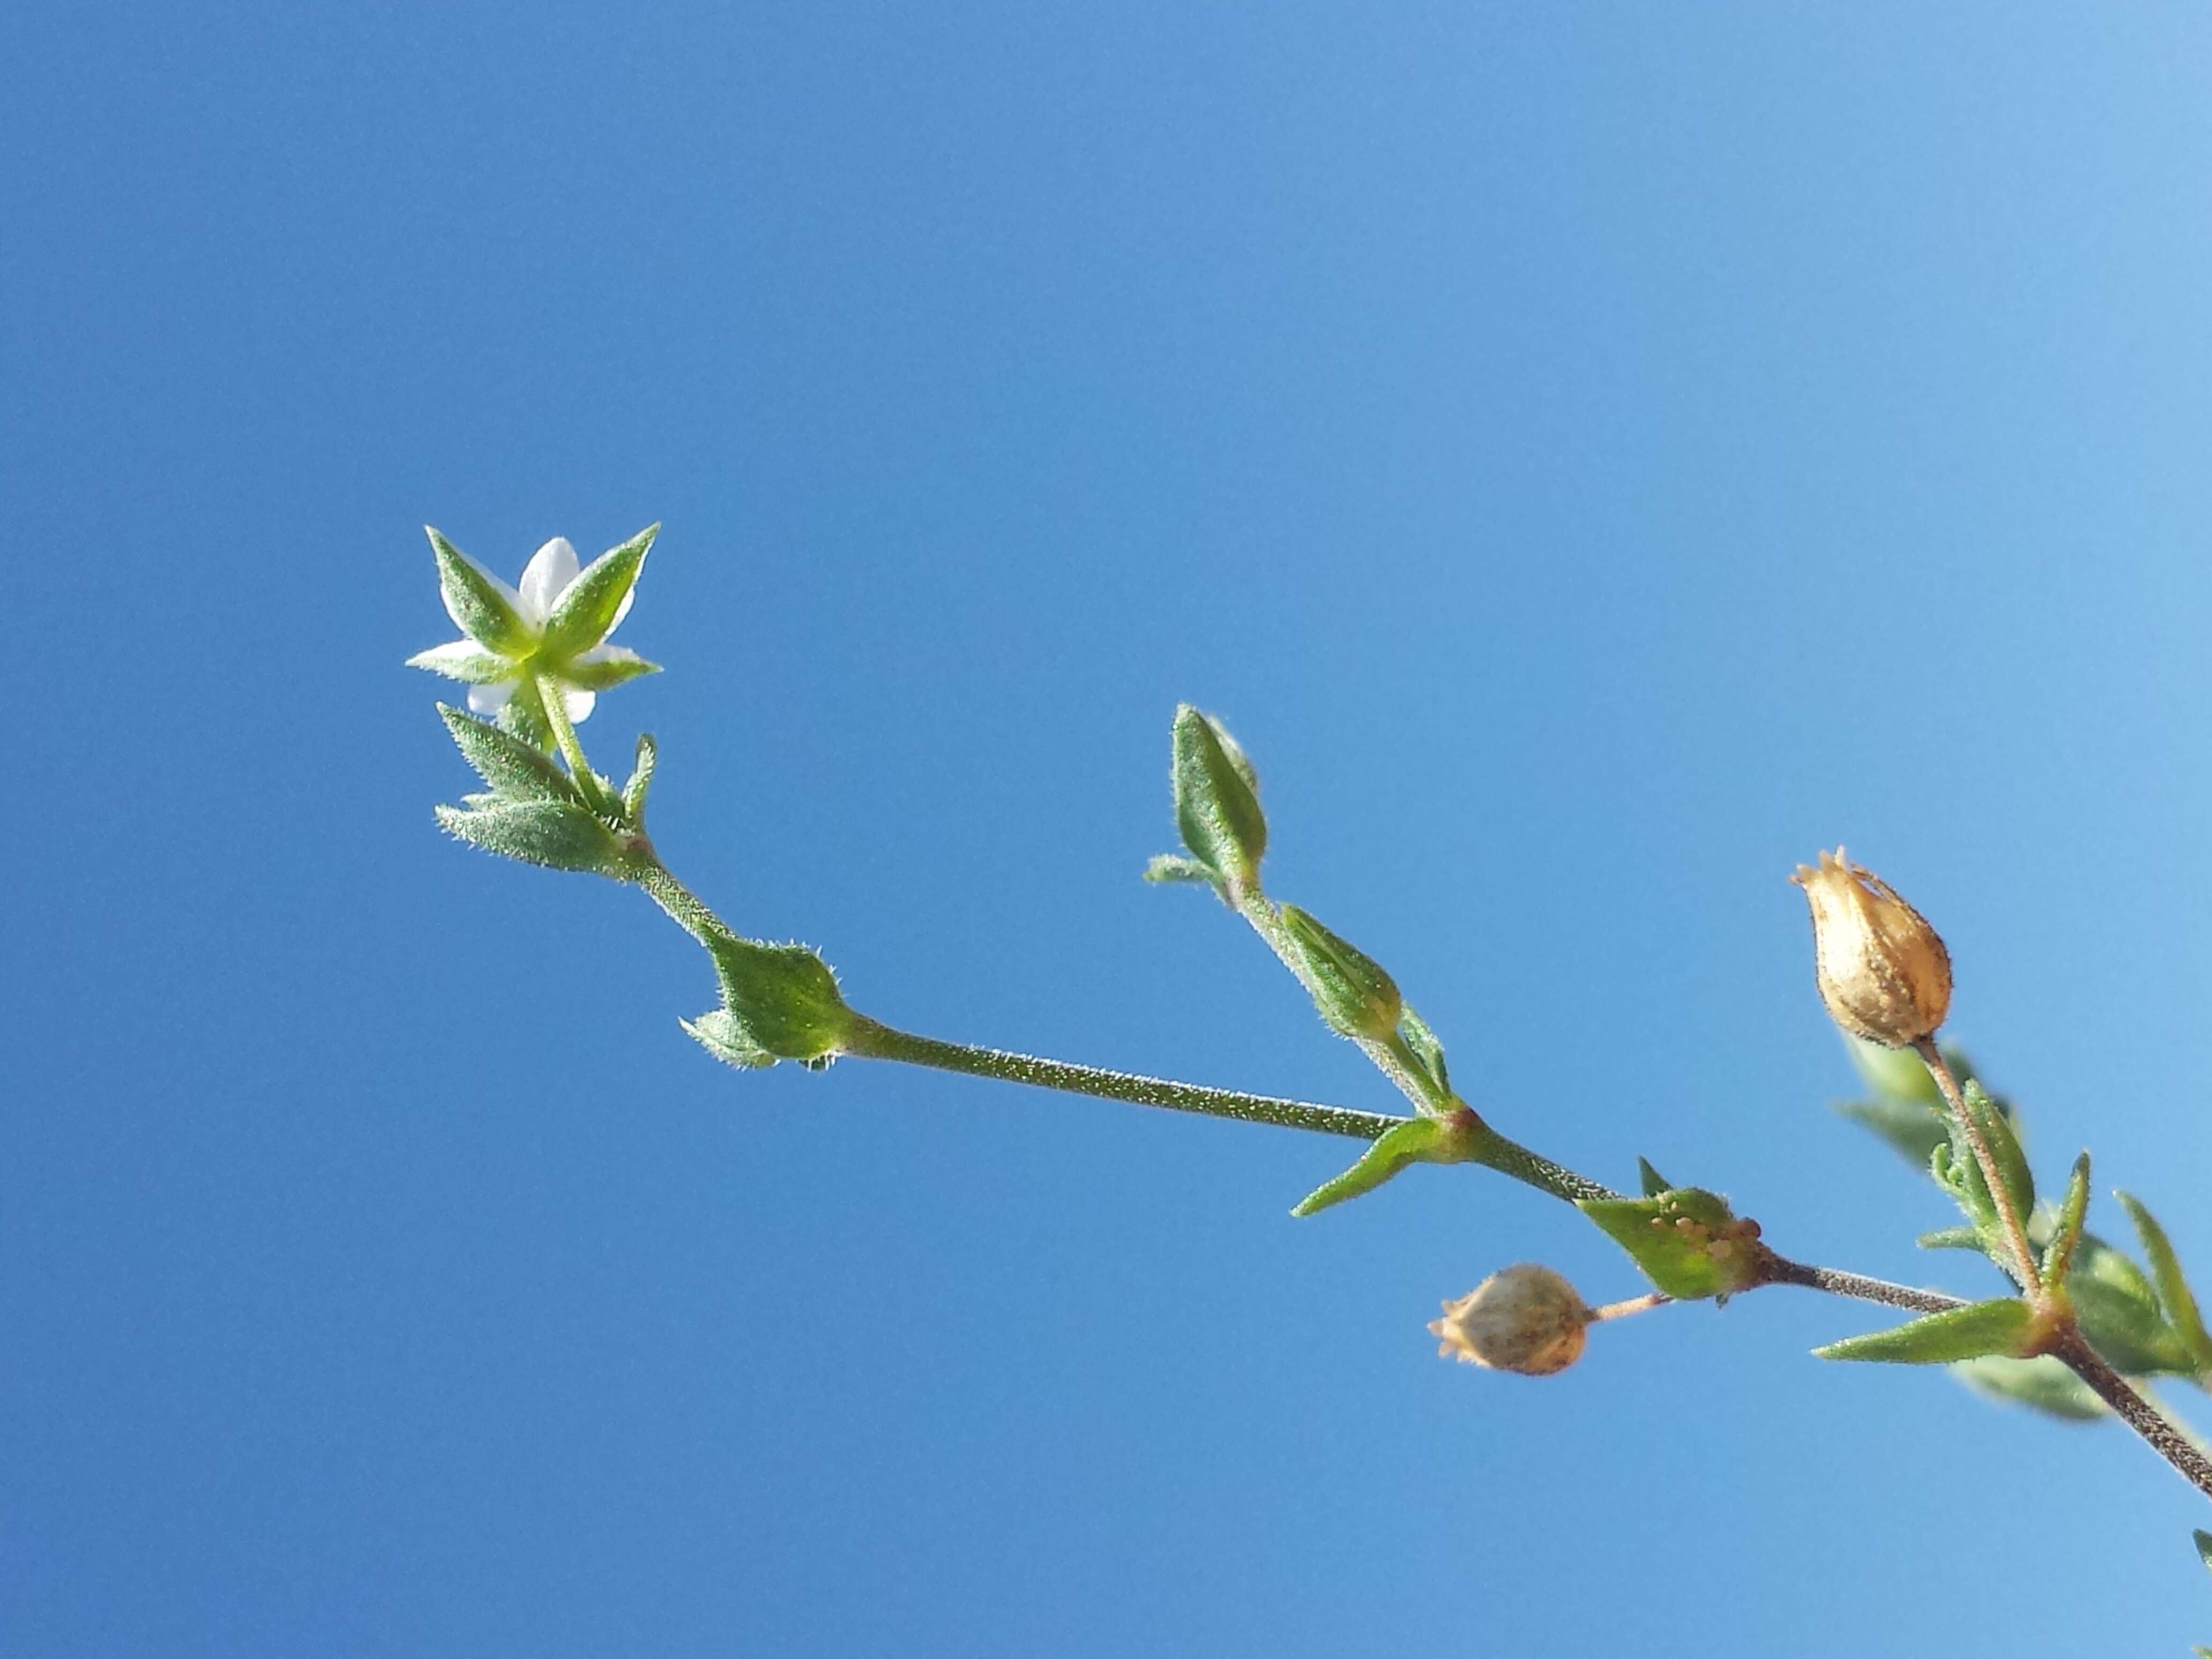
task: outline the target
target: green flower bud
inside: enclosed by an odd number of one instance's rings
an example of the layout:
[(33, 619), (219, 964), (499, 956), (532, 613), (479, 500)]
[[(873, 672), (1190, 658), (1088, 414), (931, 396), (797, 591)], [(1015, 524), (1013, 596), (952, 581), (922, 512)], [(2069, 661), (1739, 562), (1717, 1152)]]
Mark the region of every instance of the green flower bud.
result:
[(1178, 707), (1173, 727), (1171, 773), (1178, 830), (1188, 850), (1231, 890), (1255, 889), (1267, 842), (1267, 823), (1256, 794), (1256, 776), (1240, 748), (1218, 723), (1186, 703)]
[(774, 945), (731, 938), (711, 945), (726, 1006), (744, 1040), (763, 1054), (778, 1059), (812, 1061), (835, 1056), (842, 1048), (854, 1017), (841, 996), (832, 971), (815, 951), (799, 944)]
[(1382, 1041), (1396, 1031), (1403, 1009), (1401, 995), (1389, 975), (1371, 959), (1295, 905), (1280, 905), (1279, 915), (1311, 983), (1316, 1006), (1329, 1027), (1347, 1037)]

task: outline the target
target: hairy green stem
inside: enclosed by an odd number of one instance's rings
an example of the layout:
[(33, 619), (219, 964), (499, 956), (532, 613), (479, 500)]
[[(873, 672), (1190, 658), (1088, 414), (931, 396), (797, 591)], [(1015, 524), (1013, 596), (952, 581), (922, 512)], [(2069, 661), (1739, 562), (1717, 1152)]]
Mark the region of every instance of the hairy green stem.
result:
[(2212, 1462), (2092, 1347), (2076, 1326), (2069, 1324), (2047, 1352), (2062, 1360), (2160, 1455), (2209, 1498), (2212, 1498)]
[(1182, 1111), (1337, 1134), (1371, 1141), (1406, 1120), (1393, 1116), (1184, 1083), (939, 1040), (902, 1031), (864, 1017), (856, 1017), (843, 1051), (856, 1057), (904, 1061), (939, 1069)]
[(547, 674), (532, 674), (531, 682), (558, 748), (578, 788), (595, 812), (606, 812), (612, 810), (585, 754), (574, 728), (567, 714), (561, 685)]

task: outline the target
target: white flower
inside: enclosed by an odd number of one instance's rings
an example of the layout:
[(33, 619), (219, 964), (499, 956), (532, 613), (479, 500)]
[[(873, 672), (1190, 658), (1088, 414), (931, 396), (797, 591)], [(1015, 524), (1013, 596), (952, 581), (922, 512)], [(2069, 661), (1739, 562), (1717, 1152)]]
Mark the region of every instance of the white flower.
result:
[(550, 539), (532, 556), (517, 586), (510, 586), (453, 546), (434, 529), (429, 531), (446, 608), (465, 637), (412, 656), (408, 664), (468, 684), (468, 705), (477, 715), (495, 714), (527, 686), (526, 701), (534, 707), (540, 679), (558, 689), (568, 720), (580, 723), (591, 714), (598, 692), (659, 668), (631, 651), (605, 641), (631, 608), (637, 578), (658, 530), (656, 525), (581, 568), (574, 546), (564, 537)]

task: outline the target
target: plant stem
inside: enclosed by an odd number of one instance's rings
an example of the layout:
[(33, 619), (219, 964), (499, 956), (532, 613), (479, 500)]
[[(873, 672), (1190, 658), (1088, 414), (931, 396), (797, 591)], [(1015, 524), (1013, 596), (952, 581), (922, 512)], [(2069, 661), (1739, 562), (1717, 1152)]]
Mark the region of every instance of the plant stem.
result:
[(1671, 1304), (1673, 1299), (1663, 1293), (1655, 1291), (1640, 1296), (1602, 1305), (1589, 1310), (1589, 1322), (1596, 1322), (1635, 1315)]
[(566, 712), (561, 685), (549, 676), (536, 673), (531, 678), (548, 725), (572, 776), (578, 787), (595, 811), (605, 812), (611, 808), (601, 790), (596, 775), (589, 764), (574, 726)]
[(2166, 1461), (2208, 1497), (2212, 1497), (2212, 1462), (2090, 1346), (2077, 1328), (2069, 1326), (2047, 1351), (2063, 1361)]
[(1914, 1044), (1969, 1141), (2018, 1267), (2015, 1278), (2032, 1302), (2040, 1304), (2043, 1287), (2023, 1223), (1983, 1133), (1967, 1108), (1962, 1090), (1931, 1036)]
[(1870, 1301), (1925, 1314), (1948, 1311), (1969, 1305), (1965, 1300), (1942, 1293), (1910, 1287), (1847, 1272), (1797, 1262), (1768, 1251), (1762, 1284), (1789, 1284)]
[(1571, 1204), (1584, 1200), (1614, 1200), (1624, 1195), (1575, 1172), (1511, 1140), (1479, 1119), (1480, 1129), (1476, 1147), (1468, 1161), (1475, 1162)]
[(717, 945), (732, 941), (738, 936), (660, 861), (650, 842), (640, 835), (633, 844), (630, 855), (635, 872), (633, 878), (666, 914), (712, 954)]
[(1394, 1116), (1194, 1085), (939, 1040), (902, 1031), (858, 1015), (843, 1050), (854, 1057), (897, 1060), (958, 1073), (1197, 1114), (1310, 1130), (1371, 1141), (1407, 1120)]

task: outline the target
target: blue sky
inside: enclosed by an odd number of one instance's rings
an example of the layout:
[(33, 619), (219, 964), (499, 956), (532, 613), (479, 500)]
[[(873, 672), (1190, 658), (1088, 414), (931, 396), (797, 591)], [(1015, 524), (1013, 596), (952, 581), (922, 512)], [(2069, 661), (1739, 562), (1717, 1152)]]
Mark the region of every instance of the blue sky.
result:
[(16, 802), (0, 906), (0, 1650), (30, 1654), (1045, 1653), (2170, 1651), (2212, 1637), (2212, 1594), (2187, 1545), (2203, 1504), (2139, 1445), (1982, 1405), (1940, 1376), (1826, 1367), (1806, 1355), (1872, 1312), (1784, 1289), (1607, 1329), (1575, 1370), (1540, 1384), (1441, 1364), (1421, 1324), (1497, 1266), (1543, 1259), (1597, 1300), (1638, 1288), (1613, 1247), (1560, 1206), (1469, 1170), (1424, 1170), (1342, 1211), (1287, 1218), (1346, 1145), (863, 1064), (740, 1077), (678, 1030), (714, 999), (704, 962), (634, 892), (495, 862), (438, 836), (428, 808), (470, 787), (404, 656), (445, 638), (422, 522), (509, 574), (550, 534), (593, 550), (665, 522), (624, 639), (672, 672), (607, 697), (583, 733), (604, 769), (657, 733), (656, 840), (677, 870), (748, 932), (819, 945), (866, 1012), (928, 1033), (1383, 1110), (1389, 1093), (1218, 906), (1135, 879), (1168, 840), (1167, 720), (1180, 699), (1222, 714), (1263, 772), (1275, 886), (1386, 962), (1450, 1045), (1456, 1082), (1509, 1133), (1620, 1185), (1637, 1158), (1730, 1194), (1796, 1255), (1971, 1292), (1993, 1281), (1911, 1242), (1946, 1220), (1931, 1191), (1826, 1109), (1852, 1081), (1814, 996), (1794, 864), (1842, 841), (1938, 921), (1959, 966), (1954, 1030), (2022, 1107), (2046, 1181), (2084, 1144), (2211, 1275), (2207, 527), (2212, 518), (2212, 26), (2185, 7), (809, 6), (71, 7), (28, 0), (0, 59), (0, 465), (13, 641), (0, 663)]

